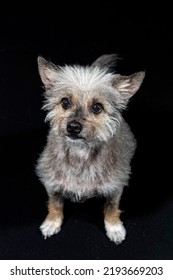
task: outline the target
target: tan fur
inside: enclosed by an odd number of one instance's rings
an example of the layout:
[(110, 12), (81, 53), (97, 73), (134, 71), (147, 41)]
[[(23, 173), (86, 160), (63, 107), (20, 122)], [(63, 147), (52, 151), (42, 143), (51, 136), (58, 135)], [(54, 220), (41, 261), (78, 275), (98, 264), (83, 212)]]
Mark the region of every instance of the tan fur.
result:
[(57, 218), (58, 218), (62, 220), (63, 220), (63, 204), (61, 196), (58, 196), (58, 204), (57, 201), (54, 201), (54, 198), (50, 198), (48, 202), (48, 212), (47, 219), (53, 221)]
[(109, 205), (111, 204), (106, 204), (104, 208), (104, 211), (105, 221), (111, 224), (115, 224), (119, 222), (120, 220), (120, 219), (121, 209), (120, 211), (117, 207), (113, 206)]

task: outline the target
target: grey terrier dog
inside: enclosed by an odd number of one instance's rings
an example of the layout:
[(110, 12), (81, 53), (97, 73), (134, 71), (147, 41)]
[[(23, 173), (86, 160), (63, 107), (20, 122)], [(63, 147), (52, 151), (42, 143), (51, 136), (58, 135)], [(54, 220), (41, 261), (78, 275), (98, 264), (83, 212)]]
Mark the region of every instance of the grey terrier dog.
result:
[(104, 207), (104, 221), (106, 233), (110, 240), (118, 244), (124, 240), (126, 235), (126, 231), (120, 218), (121, 212), (119, 208), (119, 204), (124, 186), (128, 185), (131, 171), (130, 163), (136, 147), (136, 141), (130, 128), (122, 116), (122, 110), (125, 109), (130, 98), (139, 88), (145, 76), (145, 72), (141, 71), (128, 76), (124, 76), (108, 70), (114, 61), (118, 58), (115, 54), (109, 54), (100, 56), (92, 65), (82, 66), (78, 65), (70, 66), (57, 66), (41, 57), (38, 57), (38, 63), (39, 73), (45, 89), (45, 103), (43, 108), (48, 111), (46, 119), (50, 124), (50, 128), (47, 140), (47, 144), (44, 149), (37, 162), (36, 171), (38, 176), (45, 187), (48, 195), (48, 215), (40, 227), (42, 233), (45, 238), (52, 236), (60, 231), (63, 220), (63, 198), (68, 198), (74, 201), (81, 201), (96, 196), (101, 196), (106, 199)]

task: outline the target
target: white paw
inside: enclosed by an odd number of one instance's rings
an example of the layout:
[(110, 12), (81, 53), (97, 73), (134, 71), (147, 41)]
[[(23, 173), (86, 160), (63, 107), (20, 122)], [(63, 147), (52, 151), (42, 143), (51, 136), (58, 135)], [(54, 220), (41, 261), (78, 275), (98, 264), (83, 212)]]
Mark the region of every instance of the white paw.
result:
[(46, 219), (42, 224), (40, 227), (40, 229), (45, 239), (46, 239), (46, 238), (58, 233), (60, 231), (62, 222), (60, 218), (59, 220), (58, 217), (56, 220), (52, 220)]
[(105, 227), (107, 235), (111, 241), (116, 242), (114, 243), (119, 244), (125, 239), (126, 235), (126, 231), (122, 223), (123, 222), (121, 222), (114, 224), (109, 223), (105, 221)]

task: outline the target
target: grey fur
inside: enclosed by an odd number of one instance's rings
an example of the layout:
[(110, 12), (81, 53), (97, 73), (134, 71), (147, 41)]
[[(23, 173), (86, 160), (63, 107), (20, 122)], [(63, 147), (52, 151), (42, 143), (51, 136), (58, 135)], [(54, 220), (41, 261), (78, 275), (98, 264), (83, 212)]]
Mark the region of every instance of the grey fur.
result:
[(116, 65), (118, 59), (120, 59), (120, 57), (116, 54), (105, 54), (101, 56), (94, 61), (91, 66), (94, 67), (98, 66), (102, 68), (108, 68), (112, 66)]
[[(96, 196), (103, 196), (107, 198), (107, 203), (118, 209), (121, 196), (124, 186), (128, 185), (131, 170), (130, 163), (136, 147), (136, 141), (128, 125), (122, 117), (121, 112), (126, 106), (130, 97), (138, 90), (143, 80), (145, 73), (141, 71), (130, 76), (122, 76), (118, 74), (107, 73), (107, 68), (116, 57), (116, 55), (105, 55), (96, 60), (91, 66), (82, 67), (77, 65), (71, 66), (58, 67), (48, 62), (42, 58), (38, 57), (39, 72), (45, 87), (45, 102), (44, 109), (48, 110), (47, 119), (50, 123), (50, 129), (46, 146), (39, 158), (36, 170), (38, 175), (48, 194), (49, 199), (57, 193), (63, 197), (67, 197), (75, 201), (81, 201)], [(108, 218), (105, 216), (105, 227), (109, 238), (116, 243), (121, 243), (125, 237), (125, 230), (120, 222), (109, 223), (106, 219), (113, 217), (115, 213), (111, 212)], [(79, 134), (74, 137), (68, 133), (67, 126), (70, 121), (81, 124), (82, 129)], [(41, 228), (42, 232), (45, 237), (50, 236), (59, 231), (50, 229), (45, 228), (45, 221)], [(100, 113), (96, 114), (92, 111), (92, 105), (96, 103), (101, 103), (103, 108)], [(62, 99), (67, 97), (70, 102), (70, 108), (62, 109)], [(116, 224), (122, 227), (117, 229)], [(46, 222), (49, 222), (47, 217)]]

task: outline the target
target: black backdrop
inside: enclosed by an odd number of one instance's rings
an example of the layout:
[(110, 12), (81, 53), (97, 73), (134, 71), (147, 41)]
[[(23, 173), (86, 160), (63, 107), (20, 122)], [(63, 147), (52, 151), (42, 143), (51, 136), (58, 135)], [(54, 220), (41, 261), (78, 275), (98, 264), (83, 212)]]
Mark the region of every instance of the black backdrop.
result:
[[(173, 94), (172, 77), (172, 24), (170, 19), (163, 20), (147, 16), (130, 17), (116, 15), (111, 6), (101, 7), (96, 15), (72, 13), (69, 17), (62, 12), (61, 17), (43, 15), (35, 16), (0, 16), (0, 169), (1, 194), (0, 199), (0, 259), (173, 259), (173, 196), (171, 175), (172, 159), (171, 155), (172, 145), (171, 135), (172, 125)], [(131, 127), (138, 141), (138, 147), (132, 163), (133, 172), (131, 178), (129, 187), (125, 189), (121, 202), (122, 218), (127, 230), (127, 238), (119, 247), (107, 239), (104, 229), (102, 211), (102, 199), (92, 199), (82, 204), (65, 201), (65, 219), (61, 232), (47, 240), (43, 239), (39, 230), (39, 226), (45, 217), (47, 196), (45, 191), (35, 175), (34, 167), (37, 159), (45, 144), (48, 127), (44, 122), (45, 113), (41, 111), (43, 96), (43, 90), (37, 67), (37, 56), (41, 55), (59, 65), (73, 63), (88, 64), (101, 55), (107, 53), (118, 53), (123, 59), (118, 62), (117, 69), (121, 74), (129, 74), (139, 70), (146, 69), (146, 77), (142, 86), (136, 95), (132, 99), (124, 115)]]

